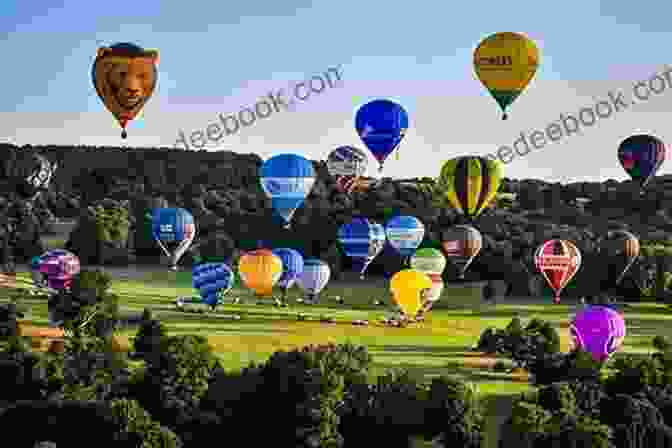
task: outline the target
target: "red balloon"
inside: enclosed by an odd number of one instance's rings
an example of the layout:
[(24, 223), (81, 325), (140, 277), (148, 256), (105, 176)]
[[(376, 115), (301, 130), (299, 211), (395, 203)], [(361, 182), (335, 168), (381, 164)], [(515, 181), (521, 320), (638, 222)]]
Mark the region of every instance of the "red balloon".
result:
[(537, 268), (544, 277), (555, 294), (554, 302), (559, 304), (559, 297), (563, 289), (572, 279), (580, 267), (581, 263), (581, 254), (574, 244), (565, 240), (553, 239), (546, 242), (539, 247), (535, 254), (535, 264)]

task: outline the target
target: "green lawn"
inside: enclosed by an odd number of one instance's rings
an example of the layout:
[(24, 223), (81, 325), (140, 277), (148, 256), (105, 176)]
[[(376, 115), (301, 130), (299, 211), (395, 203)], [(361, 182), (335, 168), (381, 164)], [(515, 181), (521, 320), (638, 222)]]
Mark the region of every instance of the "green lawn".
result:
[[(569, 349), (568, 320), (575, 306), (546, 304), (506, 304), (483, 307), (450, 307), (451, 304), (465, 302), (458, 289), (448, 290), (442, 298), (444, 306), (431, 312), (425, 322), (405, 328), (384, 327), (376, 322), (389, 313), (385, 307), (372, 305), (373, 299), (391, 301), (384, 281), (366, 281), (357, 286), (333, 283), (321, 295), (321, 304), (317, 306), (294, 305), (299, 291), (291, 292), (290, 308), (277, 308), (269, 304), (259, 305), (249, 291), (234, 289), (226, 297), (240, 297), (246, 303), (237, 305), (229, 304), (223, 306), (214, 315), (188, 314), (174, 310), (175, 296), (191, 296), (194, 292), (188, 280), (189, 273), (180, 273), (181, 280), (177, 281), (174, 273), (166, 272), (141, 281), (120, 280), (113, 283), (113, 291), (120, 296), (123, 312), (138, 312), (148, 306), (173, 334), (205, 334), (226, 368), (235, 369), (245, 366), (251, 361), (263, 361), (274, 351), (312, 344), (349, 342), (367, 346), (374, 359), (374, 375), (390, 368), (406, 368), (421, 378), (428, 379), (443, 374), (454, 375), (475, 383), (492, 404), (488, 409), (492, 417), (489, 424), (494, 425), (501, 420), (512, 395), (530, 388), (520, 377), (494, 372), (485, 365), (486, 360), (469, 351), (481, 333), (488, 326), (505, 326), (516, 313), (524, 319), (536, 316), (553, 322), (560, 332), (563, 350)], [(672, 311), (657, 304), (640, 304), (626, 310), (627, 338), (623, 352), (647, 353), (650, 349), (651, 340), (656, 334), (672, 335)], [(47, 303), (32, 302), (33, 322), (38, 325), (47, 323)], [(316, 322), (321, 314), (337, 319), (333, 324)], [(362, 327), (352, 325), (353, 319), (368, 319), (371, 325)], [(300, 311), (314, 321), (299, 322), (296, 317)], [(338, 305), (332, 296), (343, 296), (346, 304)], [(490, 430), (488, 446), (492, 446), (493, 435)], [(132, 332), (124, 332), (124, 338), (132, 337)], [(230, 319), (233, 314), (241, 316), (240, 320)], [(19, 274), (19, 278), (28, 278), (26, 274)]]

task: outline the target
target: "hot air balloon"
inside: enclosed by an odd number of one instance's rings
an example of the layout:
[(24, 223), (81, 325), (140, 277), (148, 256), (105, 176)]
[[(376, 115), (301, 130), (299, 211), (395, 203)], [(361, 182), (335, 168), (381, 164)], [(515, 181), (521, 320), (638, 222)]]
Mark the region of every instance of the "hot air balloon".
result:
[(283, 272), (277, 284), (282, 290), (282, 300), (285, 301), (287, 292), (302, 274), (304, 267), (304, 260), (302, 255), (296, 250), (288, 248), (273, 249), (272, 252), (281, 259), (283, 266)]
[(127, 137), (126, 129), (128, 122), (136, 117), (153, 94), (157, 85), (158, 72), (156, 66), (158, 62), (158, 52), (154, 50), (147, 50), (131, 43), (120, 43), (107, 47), (103, 47), (98, 49), (91, 73), (93, 84), (99, 97), (118, 122), (122, 129), (122, 139)]
[(537, 71), (540, 61), (540, 55), (537, 47), (533, 41), (521, 34), (509, 32), (500, 32), (492, 35), (484, 39), (474, 51), (474, 66), (476, 75), (481, 82), (494, 98), (503, 112), (503, 119), (507, 118), (506, 110), (523, 91), (528, 85)]
[(36, 256), (31, 259), (30, 267), (31, 271), (31, 277), (33, 281), (34, 286), (39, 289), (46, 288), (48, 285), (46, 275), (40, 271), (41, 258), (40, 256)]
[(408, 113), (398, 104), (386, 99), (379, 99), (370, 102), (360, 107), (356, 114), (355, 127), (360, 137), (366, 146), (379, 163), (379, 172), (382, 172), (384, 163), (387, 158), (400, 144), (409, 126)]
[(394, 274), (390, 281), (390, 289), (393, 295), (395, 302), (407, 318), (412, 318), (416, 316), (421, 309), (423, 304), (426, 291), (432, 288), (432, 282), (427, 275), (419, 271), (412, 269), (405, 269)]
[(638, 238), (631, 233), (623, 230), (609, 231), (607, 235), (600, 243), (600, 252), (605, 254), (609, 263), (613, 262), (617, 263), (617, 268), (619, 272), (616, 282), (617, 286), (639, 255), (640, 251), (640, 244)]
[(289, 228), (293, 216), (297, 209), (301, 206), (313, 187), (316, 174), (312, 162), (299, 155), (293, 154), (281, 154), (269, 158), (262, 166), (260, 172), (260, 183), (263, 190), (271, 200), (274, 210), (285, 221), (285, 227)]
[(382, 225), (361, 217), (354, 217), (351, 222), (341, 225), (338, 231), (338, 239), (346, 255), (353, 260), (354, 268), (360, 270), (360, 278), (364, 279), (364, 274), (369, 265), (382, 250), (385, 244), (386, 238), (385, 230)]
[(332, 151), (327, 158), (326, 164), (329, 174), (335, 179), (338, 190), (345, 193), (351, 193), (356, 185), (356, 180), (365, 174), (368, 164), (368, 158), (365, 152), (360, 149), (350, 146), (341, 146)]
[(443, 291), (444, 285), (442, 278), (442, 274), (446, 266), (447, 260), (440, 250), (433, 248), (422, 248), (415, 252), (410, 261), (410, 267), (429, 276), (433, 286), (426, 296), (426, 300), (421, 311), (426, 312), (430, 310), (433, 304), (440, 298)]
[(194, 289), (198, 290), (203, 303), (207, 304), (214, 310), (217, 304), (221, 303), (222, 297), (233, 287), (235, 277), (232, 271), (226, 264), (220, 263), (202, 263), (193, 267), (192, 272), (192, 280)]
[(54, 173), (56, 169), (56, 163), (51, 163), (45, 156), (26, 150), (17, 151), (12, 154), (12, 159), (8, 165), (7, 170), (4, 176), (9, 183), (10, 190), (16, 193), (22, 198), (28, 200), (34, 200), (39, 193), (47, 189)]
[(502, 179), (502, 172), (500, 162), (480, 157), (467, 156), (452, 159), (446, 162), (442, 167), (440, 176), (437, 180), (436, 191), (440, 199), (447, 203), (453, 208), (470, 220), (480, 215), (489, 203), (495, 198)]
[(246, 287), (254, 291), (257, 296), (263, 297), (272, 295), (273, 288), (283, 274), (283, 269), (282, 260), (270, 250), (266, 249), (258, 249), (253, 251), (247, 252), (240, 257), (238, 271), (241, 278)]
[(460, 279), (463, 279), (466, 271), (473, 260), (479, 253), (483, 245), (481, 233), (476, 228), (466, 225), (458, 225), (450, 228), (445, 231), (442, 237), (442, 246), (448, 258), (458, 270)]
[(187, 210), (180, 208), (158, 208), (153, 211), (152, 222), (152, 232), (154, 238), (166, 256), (170, 258), (172, 270), (177, 270), (177, 264), (182, 256), (193, 242), (196, 232), (196, 228), (193, 217)]
[(73, 277), (80, 273), (80, 261), (78, 257), (70, 252), (65, 250), (58, 249), (49, 251), (42, 255), (39, 260), (39, 270), (46, 278), (47, 286), (51, 289), (58, 291), (69, 289), (72, 283)]
[(304, 263), (304, 268), (302, 273), (298, 279), (298, 284), (307, 293), (306, 301), (316, 304), (318, 295), (322, 291), (329, 281), (331, 272), (329, 265), (324, 261), (317, 259), (306, 259)]
[(581, 254), (574, 244), (566, 240), (554, 239), (545, 242), (538, 248), (535, 254), (535, 265), (553, 290), (555, 294), (554, 302), (559, 304), (559, 297), (563, 289), (573, 278), (581, 265)]
[(604, 362), (617, 350), (622, 346), (626, 333), (626, 328), (624, 319), (622, 315), (616, 311), (608, 307), (600, 306), (590, 306), (577, 313), (570, 325), (570, 331), (575, 349), (581, 349), (590, 353), (595, 360), (599, 362)]
[(407, 259), (412, 255), (422, 242), (424, 238), (425, 230), (424, 224), (420, 220), (412, 216), (399, 215), (392, 218), (386, 223), (385, 229), (388, 243), (402, 256)]
[(618, 149), (618, 157), (620, 162), (624, 169), (633, 180), (640, 184), (640, 188), (644, 189), (648, 183), (656, 174), (666, 159), (666, 146), (659, 138), (649, 135), (634, 135), (625, 139), (620, 145)]

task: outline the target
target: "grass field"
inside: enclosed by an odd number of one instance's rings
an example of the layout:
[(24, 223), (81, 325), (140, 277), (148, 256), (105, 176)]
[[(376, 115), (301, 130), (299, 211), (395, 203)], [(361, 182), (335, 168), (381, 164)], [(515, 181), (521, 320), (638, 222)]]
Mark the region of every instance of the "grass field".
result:
[[(404, 328), (386, 327), (376, 321), (389, 314), (387, 307), (372, 305), (373, 298), (391, 303), (385, 281), (365, 281), (358, 284), (332, 283), (322, 292), (320, 305), (308, 306), (295, 303), (300, 294), (296, 289), (290, 295), (290, 308), (275, 308), (267, 298), (267, 304), (259, 305), (249, 291), (233, 289), (226, 297), (240, 297), (244, 303), (223, 305), (214, 315), (178, 312), (173, 304), (176, 296), (192, 296), (194, 292), (185, 272), (178, 280), (173, 272), (160, 272), (141, 278), (114, 281), (112, 290), (121, 297), (122, 312), (139, 312), (147, 306), (164, 323), (171, 334), (204, 334), (227, 369), (236, 369), (247, 365), (252, 361), (264, 361), (274, 351), (330, 342), (339, 343), (349, 341), (354, 344), (367, 346), (374, 359), (373, 376), (391, 368), (405, 368), (424, 380), (443, 374), (453, 375), (475, 383), (488, 402), (489, 425), (487, 446), (494, 446), (496, 425), (504, 419), (512, 396), (530, 388), (523, 376), (492, 372), (490, 367), (495, 360), (470, 351), (482, 331), (489, 326), (504, 327), (515, 314), (524, 319), (538, 317), (551, 321), (560, 332), (563, 351), (569, 348), (568, 320), (576, 308), (573, 304), (557, 305), (531, 302), (450, 308), (451, 303), (460, 303), (459, 289), (448, 290), (441, 299), (449, 308), (431, 310), (424, 322)], [(638, 304), (626, 309), (627, 339), (622, 352), (645, 353), (650, 350), (651, 339), (657, 334), (672, 335), (672, 310), (656, 304)], [(47, 323), (47, 303), (32, 302), (32, 323), (39, 325)], [(352, 326), (353, 319), (369, 319), (369, 326)], [(319, 315), (331, 316), (337, 321), (331, 324), (319, 322)], [(299, 312), (306, 314), (310, 320), (301, 323), (296, 317)], [(342, 296), (346, 301), (341, 306), (335, 302), (333, 296)], [(135, 331), (128, 331), (120, 334), (127, 341)], [(28, 279), (28, 274), (21, 273), (18, 278)], [(241, 316), (240, 320), (231, 319), (233, 314)]]

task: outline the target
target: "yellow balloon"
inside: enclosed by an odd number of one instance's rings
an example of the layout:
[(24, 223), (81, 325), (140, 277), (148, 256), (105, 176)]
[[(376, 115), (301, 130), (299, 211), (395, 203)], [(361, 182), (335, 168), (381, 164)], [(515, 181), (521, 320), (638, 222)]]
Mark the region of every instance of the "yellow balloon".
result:
[(506, 110), (527, 86), (536, 73), (540, 62), (539, 50), (534, 42), (522, 34), (509, 32), (500, 32), (492, 35), (484, 39), (474, 52), (474, 68), (478, 78), (495, 99), (504, 113), (503, 120), (507, 117)]
[(246, 287), (252, 290), (259, 296), (270, 296), (274, 286), (280, 278), (283, 272), (283, 265), (281, 259), (270, 250), (264, 249), (259, 249), (244, 254), (239, 261), (239, 274)]
[(415, 316), (421, 308), (424, 302), (423, 297), (427, 293), (426, 291), (432, 288), (433, 284), (429, 276), (419, 271), (412, 269), (406, 269), (396, 273), (392, 278), (390, 282), (390, 289), (393, 295), (394, 300), (405, 315), (410, 316)]

